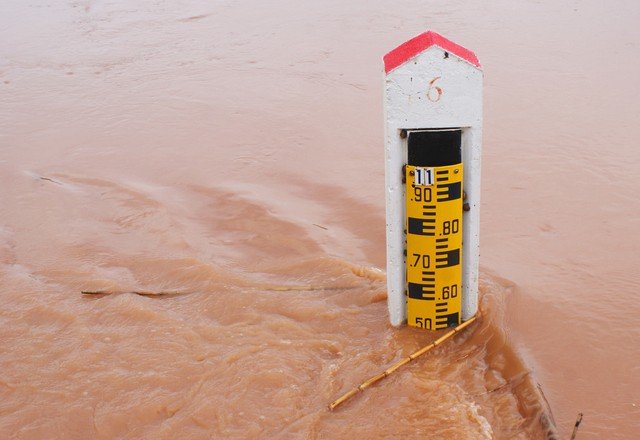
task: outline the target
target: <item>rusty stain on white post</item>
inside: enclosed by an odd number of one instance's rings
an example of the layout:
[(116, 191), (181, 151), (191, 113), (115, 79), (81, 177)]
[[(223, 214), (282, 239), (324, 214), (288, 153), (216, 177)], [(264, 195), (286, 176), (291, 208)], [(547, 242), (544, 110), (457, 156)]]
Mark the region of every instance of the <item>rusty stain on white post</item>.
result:
[(477, 312), (478, 281), (480, 184), (482, 121), (482, 90), (483, 74), (479, 62), (474, 53), (434, 32), (428, 31), (404, 43), (384, 56), (385, 75), (384, 82), (386, 216), (388, 306), (392, 325), (398, 326), (407, 320), (405, 250), (405, 197), (403, 179), (403, 165), (407, 164), (408, 151), (407, 132), (435, 129), (461, 129), (461, 157), (464, 170), (463, 186), (469, 210), (462, 216), (462, 321), (467, 320)]

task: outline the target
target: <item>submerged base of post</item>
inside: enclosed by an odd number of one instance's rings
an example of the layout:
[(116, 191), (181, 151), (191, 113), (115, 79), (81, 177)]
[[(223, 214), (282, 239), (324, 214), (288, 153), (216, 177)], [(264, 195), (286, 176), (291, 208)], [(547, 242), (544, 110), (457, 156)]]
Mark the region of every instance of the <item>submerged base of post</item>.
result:
[(328, 405), (329, 410), (333, 411), (337, 407), (357, 394), (393, 373), (403, 366), (409, 363), (413, 360), (426, 353), (442, 343), (471, 324), (477, 319), (478, 315), (471, 318), (467, 321), (459, 325), (447, 333), (430, 344), (420, 349), (408, 356), (400, 360), (382, 372), (370, 378), (362, 383), (357, 387), (349, 391)]

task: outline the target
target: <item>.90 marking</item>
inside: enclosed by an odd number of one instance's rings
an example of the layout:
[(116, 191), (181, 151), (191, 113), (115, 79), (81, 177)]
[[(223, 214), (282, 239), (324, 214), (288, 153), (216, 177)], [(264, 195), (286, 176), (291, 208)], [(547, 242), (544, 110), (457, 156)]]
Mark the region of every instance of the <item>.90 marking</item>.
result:
[(431, 202), (432, 200), (432, 193), (431, 188), (425, 187), (414, 187), (414, 201), (419, 202)]

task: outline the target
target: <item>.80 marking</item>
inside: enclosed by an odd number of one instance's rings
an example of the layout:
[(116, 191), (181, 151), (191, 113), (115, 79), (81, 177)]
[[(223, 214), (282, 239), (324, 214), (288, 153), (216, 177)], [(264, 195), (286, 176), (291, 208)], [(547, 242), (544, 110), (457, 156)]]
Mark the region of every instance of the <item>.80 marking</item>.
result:
[(455, 219), (450, 221), (445, 221), (443, 222), (442, 231), (442, 235), (446, 235), (458, 233), (459, 231), (459, 219)]

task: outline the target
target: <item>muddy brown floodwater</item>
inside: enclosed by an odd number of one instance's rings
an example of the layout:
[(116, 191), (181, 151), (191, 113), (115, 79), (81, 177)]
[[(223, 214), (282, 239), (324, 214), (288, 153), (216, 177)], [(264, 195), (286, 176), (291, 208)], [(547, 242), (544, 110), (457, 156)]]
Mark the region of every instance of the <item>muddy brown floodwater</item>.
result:
[[(175, 1), (10, 0), (0, 3), (0, 438), (15, 438), (524, 438), (568, 438), (578, 412), (585, 413), (578, 439), (636, 439), (640, 430), (639, 170), (640, 106), (640, 5), (631, 1), (514, 2), (324, 1)], [(389, 326), (386, 312), (381, 84), (382, 54), (425, 29), (433, 29), (476, 51), (486, 72), (482, 232), (481, 320), (457, 337), (330, 413), (325, 406), (348, 389), (436, 338), (434, 334)], [(162, 296), (139, 296), (135, 290), (172, 292)], [(110, 290), (112, 294), (82, 296), (81, 290)]]

